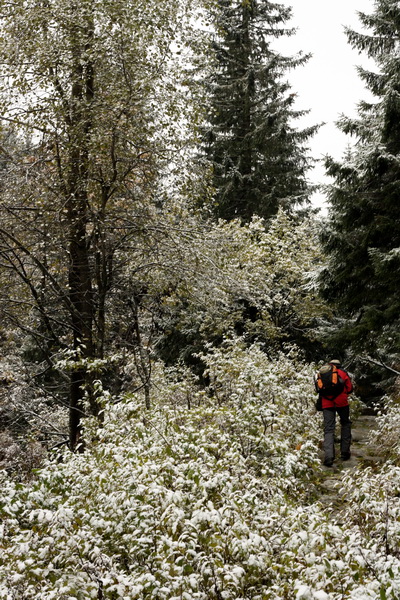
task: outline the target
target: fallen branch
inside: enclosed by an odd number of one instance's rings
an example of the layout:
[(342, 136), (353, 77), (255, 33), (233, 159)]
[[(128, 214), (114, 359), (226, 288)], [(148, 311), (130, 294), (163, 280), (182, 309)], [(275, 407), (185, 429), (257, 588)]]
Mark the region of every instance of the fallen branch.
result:
[(377, 360), (370, 357), (360, 357), (362, 361), (364, 361), (386, 369), (393, 373), (400, 376), (400, 372), (386, 364), (381, 360)]

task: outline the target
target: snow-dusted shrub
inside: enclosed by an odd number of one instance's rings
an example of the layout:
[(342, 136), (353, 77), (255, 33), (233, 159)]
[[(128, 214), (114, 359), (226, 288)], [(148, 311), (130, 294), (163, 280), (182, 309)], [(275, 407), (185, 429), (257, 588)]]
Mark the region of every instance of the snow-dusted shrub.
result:
[[(200, 356), (207, 367), (206, 372), (210, 380), (210, 387), (219, 406), (228, 405), (232, 422), (226, 421), (225, 427), (229, 428), (231, 435), (237, 435), (244, 454), (253, 455), (255, 462), (264, 473), (278, 469), (287, 479), (288, 489), (291, 485), (290, 476), (298, 477), (302, 469), (302, 476), (307, 480), (310, 469), (314, 467), (317, 453), (316, 448), (320, 434), (319, 424), (315, 416), (313, 391), (311, 383), (312, 379), (310, 368), (297, 359), (295, 349), (292, 356), (281, 353), (275, 360), (270, 360), (256, 343), (247, 349), (239, 337), (226, 343), (224, 347), (210, 348), (209, 353)], [(251, 426), (245, 431), (242, 424), (246, 420)], [(261, 457), (269, 457), (264, 462)]]
[(400, 558), (400, 404), (393, 399), (385, 398), (385, 410), (377, 418), (377, 427), (370, 437), (370, 445), (379, 449), (379, 453), (385, 462), (368, 468), (360, 469), (354, 474), (349, 474), (344, 480), (343, 492), (349, 507), (347, 518), (350, 523), (356, 524), (366, 538), (384, 553), (388, 558), (393, 557)]
[[(318, 296), (317, 287), (318, 274), (324, 260), (318, 243), (318, 230), (313, 219), (297, 221), (291, 218), (282, 210), (267, 224), (257, 216), (244, 225), (239, 219), (228, 222), (222, 220), (215, 224), (192, 222), (190, 229), (183, 228), (181, 233), (176, 233), (176, 243), (168, 249), (166, 262), (149, 272), (146, 287), (147, 293), (162, 300), (160, 317), (166, 335), (158, 348), (170, 359), (171, 352), (182, 358), (192, 351), (198, 352), (205, 344), (239, 332), (243, 333), (249, 343), (259, 339), (269, 348), (281, 346), (283, 342), (292, 341), (308, 346), (315, 337), (315, 330), (320, 319), (330, 314), (330, 310)], [(132, 263), (135, 273), (136, 264)]]
[(6, 470), (10, 473), (19, 477), (25, 477), (30, 475), (33, 469), (40, 467), (46, 456), (46, 451), (41, 443), (33, 439), (28, 439), (21, 441), (16, 440), (9, 432), (0, 432), (0, 470)]
[(371, 467), (360, 470), (355, 478), (353, 474), (344, 478), (344, 491), (347, 502), (350, 507), (347, 517), (351, 523), (355, 523), (362, 532), (366, 539), (374, 541), (378, 547), (386, 554), (400, 558), (400, 467), (390, 463), (385, 465), (375, 473)]
[(39, 467), (47, 452), (47, 447), (52, 447), (68, 438), (68, 412), (66, 407), (56, 404), (53, 397), (46, 396), (45, 392), (36, 382), (34, 377), (38, 370), (37, 366), (24, 364), (19, 352), (12, 347), (9, 352), (0, 357), (0, 469), (4, 469), (18, 477), (29, 477), (32, 469)]
[(377, 422), (378, 426), (371, 439), (371, 443), (379, 446), (380, 453), (385, 455), (387, 459), (391, 458), (395, 460), (399, 463), (400, 459), (400, 400), (385, 396), (382, 400), (382, 404), (385, 408), (379, 411), (377, 418)]
[[(0, 599), (59, 600), (98, 598), (110, 600), (302, 600), (377, 599), (384, 588), (387, 598), (394, 598), (395, 582), (400, 580), (397, 558), (383, 554), (377, 544), (367, 543), (357, 527), (335, 525), (329, 512), (307, 500), (307, 488), (319, 473), (314, 442), (317, 433), (308, 392), (310, 369), (298, 361), (282, 357), (276, 361), (268, 361), (257, 347), (243, 349), (238, 342), (232, 342), (224, 358), (222, 350), (210, 350), (206, 360), (215, 396), (209, 397), (186, 380), (179, 384), (170, 370), (166, 377), (158, 367), (150, 412), (143, 409), (143, 399), (136, 396), (121, 398), (114, 405), (106, 395), (104, 399), (104, 422), (100, 428), (96, 420), (87, 420), (86, 433), (87, 446), (84, 454), (63, 454), (48, 463), (31, 485), (18, 486), (4, 475), (0, 484), (1, 545), (0, 564)], [(191, 396), (191, 410), (187, 402), (188, 391)]]
[(15, 351), (0, 357), (0, 419), (4, 428), (10, 421), (10, 428), (17, 433), (24, 433), (32, 429), (40, 433), (42, 437), (58, 440), (66, 435), (68, 430), (68, 412), (65, 407), (55, 403), (52, 395), (48, 394), (36, 383), (35, 378), (43, 369), (43, 365), (36, 365), (24, 361), (19, 353)]

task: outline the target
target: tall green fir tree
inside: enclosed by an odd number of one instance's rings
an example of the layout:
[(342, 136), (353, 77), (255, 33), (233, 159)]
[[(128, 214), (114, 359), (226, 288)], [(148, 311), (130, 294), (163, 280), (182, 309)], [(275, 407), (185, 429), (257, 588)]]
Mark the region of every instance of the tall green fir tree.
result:
[(361, 53), (365, 52), (377, 65), (376, 72), (359, 68), (359, 73), (366, 86), (373, 94), (374, 102), (359, 102), (358, 117), (353, 119), (343, 117), (338, 124), (341, 130), (355, 137), (356, 142), (342, 162), (327, 159), (327, 172), (334, 180), (329, 193), (330, 204), (329, 223), (321, 238), (330, 261), (323, 275), (323, 292), (326, 298), (335, 302), (344, 321), (338, 336), (341, 342), (379, 361), (395, 367), (400, 355), (400, 337), (399, 333), (400, 315), (400, 215), (399, 211), (400, 191), (400, 8), (398, 0), (376, 0), (373, 15), (359, 13), (359, 18), (368, 33), (347, 32), (350, 44)]
[(279, 207), (289, 210), (296, 205), (302, 205), (307, 199), (310, 192), (306, 177), (309, 161), (307, 157), (307, 140), (315, 133), (316, 127), (298, 130), (292, 125), (304, 112), (294, 110), (295, 96), (285, 78), (287, 71), (303, 64), (309, 58), (301, 53), (295, 57), (285, 57), (274, 48), (274, 43), (282, 37), (290, 35), (295, 31), (285, 25), (291, 17), (291, 8), (264, 0), (218, 0), (215, 15), (215, 34), (213, 42), (213, 68), (209, 81), (210, 107), (208, 124), (205, 136), (205, 152), (213, 167), (213, 180), (215, 191), (215, 215), (227, 219), (238, 218), (249, 221), (254, 213), (267, 219), (277, 213)]

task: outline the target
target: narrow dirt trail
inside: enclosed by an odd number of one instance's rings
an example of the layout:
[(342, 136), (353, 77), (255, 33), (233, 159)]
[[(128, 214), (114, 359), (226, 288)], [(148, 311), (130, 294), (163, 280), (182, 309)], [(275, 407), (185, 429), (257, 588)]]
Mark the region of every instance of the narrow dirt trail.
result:
[[(353, 422), (352, 429), (352, 436), (351, 457), (349, 461), (344, 462), (336, 458), (333, 468), (324, 467), (324, 475), (317, 489), (318, 501), (327, 506), (330, 506), (334, 512), (338, 511), (342, 505), (340, 494), (340, 485), (344, 474), (347, 474), (349, 470), (355, 471), (357, 468), (379, 463), (382, 459), (379, 455), (379, 449), (369, 444), (369, 439), (371, 432), (375, 429), (377, 425), (375, 416), (367, 414), (362, 414)], [(336, 443), (336, 450), (338, 454), (338, 444)], [(324, 457), (321, 451), (321, 460)]]

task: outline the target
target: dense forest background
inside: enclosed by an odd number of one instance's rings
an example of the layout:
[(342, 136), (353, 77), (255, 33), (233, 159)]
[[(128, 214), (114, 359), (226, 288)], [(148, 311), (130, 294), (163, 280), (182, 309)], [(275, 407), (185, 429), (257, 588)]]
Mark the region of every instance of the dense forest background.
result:
[[(307, 49), (288, 57), (276, 51), (274, 41), (290, 34), (291, 6), (262, 0), (179, 0), (171, 4), (153, 0), (20, 0), (0, 3), (0, 316), (0, 517), (0, 599), (122, 599), (397, 599), (400, 593), (399, 516), (400, 232), (399, 220), (400, 172), (400, 8), (397, 0), (375, 0), (373, 14), (358, 13), (366, 32), (346, 31), (352, 48), (374, 59), (376, 70), (358, 72), (376, 101), (359, 101), (357, 119), (342, 118), (337, 126), (356, 140), (340, 161), (326, 158), (328, 214), (320, 214), (311, 204), (309, 141), (321, 125), (300, 129), (297, 124), (303, 113), (294, 108), (295, 93), (287, 81), (290, 69), (300, 69), (308, 59)], [(312, 378), (316, 365), (333, 357), (341, 359), (356, 381), (353, 417), (366, 405), (377, 412), (384, 465), (342, 478), (346, 508), (339, 524), (318, 503), (316, 488), (322, 472), (317, 453), (321, 425), (314, 410)]]

